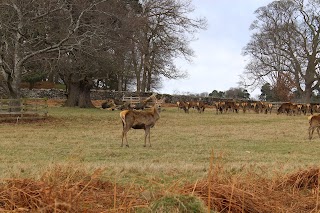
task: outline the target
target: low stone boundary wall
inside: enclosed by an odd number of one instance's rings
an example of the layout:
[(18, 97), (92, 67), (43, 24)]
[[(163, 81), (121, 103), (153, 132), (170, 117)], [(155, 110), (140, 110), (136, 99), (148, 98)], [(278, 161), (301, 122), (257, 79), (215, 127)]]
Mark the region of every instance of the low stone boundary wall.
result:
[(24, 98), (39, 98), (56, 99), (66, 99), (65, 90), (59, 89), (31, 89), (33, 90), (25, 89), (21, 89), (21, 96)]
[[(122, 97), (147, 97), (153, 94), (150, 92), (141, 93), (120, 91), (122, 92), (117, 91), (97, 90), (91, 90), (91, 99), (94, 100), (105, 100), (109, 98), (117, 99), (122, 101)], [(61, 89), (33, 89), (31, 90), (23, 88), (22, 90), (21, 88), (22, 97), (25, 98), (38, 98), (59, 99), (66, 99), (66, 94), (65, 90)], [(175, 104), (177, 101), (181, 101), (200, 100), (207, 102), (207, 103), (219, 100), (219, 99), (214, 98), (210, 97), (204, 97), (184, 95), (175, 95), (163, 94), (166, 98), (165, 102), (167, 103), (171, 103)]]
[[(58, 99), (66, 99), (66, 91), (62, 89), (33, 89), (31, 90), (23, 88), (22, 90), (21, 88), (21, 96), (24, 98), (39, 98)], [(105, 100), (109, 98), (117, 99), (121, 100), (123, 96), (128, 97), (147, 97), (153, 94), (151, 93), (145, 93), (125, 92), (112, 91), (102, 90), (91, 90), (90, 96), (91, 95), (91, 100)]]

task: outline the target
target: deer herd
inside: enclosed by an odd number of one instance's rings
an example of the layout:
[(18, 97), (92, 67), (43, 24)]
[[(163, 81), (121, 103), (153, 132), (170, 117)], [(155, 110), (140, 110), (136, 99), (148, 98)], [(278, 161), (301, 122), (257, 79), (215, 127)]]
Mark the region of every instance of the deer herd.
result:
[[(210, 103), (206, 103), (202, 101), (178, 101), (176, 104), (178, 111), (183, 111), (184, 113), (188, 113), (192, 110), (199, 113), (204, 113), (205, 109), (212, 108), (216, 114), (231, 113), (238, 113), (241, 111), (244, 113), (252, 111), (255, 113), (260, 113), (271, 114), (274, 110), (277, 114), (296, 115), (304, 115), (311, 114), (308, 118), (309, 123), (309, 127), (308, 131), (309, 135), (309, 140), (311, 140), (315, 129), (320, 137), (320, 114), (313, 114), (316, 113), (320, 113), (320, 104), (309, 104), (293, 103), (289, 102), (278, 105), (271, 103), (259, 101), (252, 101), (248, 102), (244, 101), (229, 101), (218, 101)], [(121, 110), (120, 115), (121, 121), (123, 126), (121, 148), (126, 140), (126, 146), (129, 147), (127, 137), (127, 133), (131, 128), (136, 129), (144, 129), (145, 133), (144, 142), (144, 146), (147, 146), (147, 139), (151, 148), (150, 135), (150, 129), (155, 126), (160, 117), (161, 107), (165, 100), (165, 98), (157, 99), (156, 94), (152, 94), (152, 95), (139, 103), (133, 104), (115, 100), (113, 99), (109, 99), (101, 105), (103, 109), (108, 108), (114, 110), (116, 109)]]
[(200, 113), (204, 112), (204, 109), (211, 108), (215, 109), (216, 114), (231, 113), (229, 112), (238, 113), (241, 111), (244, 113), (252, 111), (252, 112), (270, 114), (275, 110), (277, 114), (296, 115), (305, 115), (308, 113), (313, 115), (313, 113), (320, 113), (320, 104), (306, 104), (294, 103), (288, 102), (277, 105), (269, 102), (257, 101), (252, 101), (248, 102), (244, 101), (218, 101), (211, 104), (205, 104), (201, 101), (195, 102), (193, 101), (189, 102), (177, 101), (178, 112), (182, 109), (185, 113), (189, 113), (191, 108), (196, 109)]

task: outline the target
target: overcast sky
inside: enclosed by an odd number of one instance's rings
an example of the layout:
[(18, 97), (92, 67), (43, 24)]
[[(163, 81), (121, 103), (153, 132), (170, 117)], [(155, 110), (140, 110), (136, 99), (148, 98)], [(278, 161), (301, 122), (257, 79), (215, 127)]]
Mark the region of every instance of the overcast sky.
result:
[[(195, 36), (199, 39), (191, 43), (191, 47), (195, 52), (195, 56), (192, 63), (177, 61), (177, 65), (181, 70), (186, 70), (189, 76), (185, 79), (175, 80), (164, 79), (162, 90), (160, 88), (160, 93), (177, 94), (183, 94), (189, 92), (194, 93), (211, 92), (214, 90), (225, 91), (233, 87), (239, 87), (238, 83), (240, 79), (239, 75), (243, 73), (246, 63), (245, 58), (241, 55), (243, 47), (249, 42), (251, 33), (249, 27), (256, 17), (254, 13), (255, 10), (272, 2), (272, 0), (192, 0), (195, 7), (195, 13), (197, 16), (206, 17), (208, 25), (207, 30), (201, 31)], [(260, 93), (259, 89), (254, 91), (248, 90), (252, 97)]]

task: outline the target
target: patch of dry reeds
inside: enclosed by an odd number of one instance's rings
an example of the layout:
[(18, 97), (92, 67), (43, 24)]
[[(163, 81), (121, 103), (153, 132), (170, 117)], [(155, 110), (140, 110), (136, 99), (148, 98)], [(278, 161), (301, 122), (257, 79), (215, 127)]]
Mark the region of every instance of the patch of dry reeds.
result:
[(141, 199), (139, 195), (140, 189), (136, 187), (126, 188), (119, 186), (115, 183), (110, 182), (99, 179), (102, 170), (98, 169), (91, 176), (78, 171), (74, 173), (67, 173), (66, 170), (57, 166), (54, 170), (44, 174), (40, 181), (36, 181), (29, 179), (12, 179), (4, 180), (0, 186), (0, 212), (7, 212), (15, 211), (26, 212), (111, 212), (134, 212), (134, 208), (146, 206), (147, 204), (145, 200)]
[(251, 171), (239, 174), (228, 174), (221, 164), (215, 162), (212, 156), (208, 177), (195, 183), (183, 185), (180, 180), (172, 185), (156, 192), (151, 193), (155, 196), (150, 196), (147, 200), (143, 194), (146, 190), (141, 187), (136, 186), (132, 183), (127, 186), (120, 186), (114, 181), (105, 181), (101, 180), (102, 169), (98, 169), (90, 175), (80, 170), (74, 170), (68, 167), (56, 166), (47, 172), (37, 181), (29, 179), (12, 179), (2, 180), (0, 187), (0, 212), (6, 212), (94, 212), (135, 212), (137, 208), (144, 208), (150, 210), (150, 205), (155, 201), (172, 194), (176, 197), (180, 195), (185, 195), (199, 198), (204, 201), (209, 211), (241, 213), (246, 212), (293, 212), (297, 212), (301, 213), (306, 212), (318, 212), (319, 208), (319, 173), (320, 169), (314, 167), (288, 174), (279, 175), (272, 178), (268, 178)]
[[(223, 175), (224, 171), (221, 165), (218, 164), (210, 168), (208, 178), (193, 184), (187, 185), (181, 193), (193, 194), (202, 198), (211, 209), (220, 212), (234, 212), (232, 213), (255, 212), (290, 212), (294, 213), (297, 212), (301, 213), (306, 212), (318, 212), (319, 208), (319, 168), (310, 168), (286, 175), (281, 175), (270, 179), (249, 171), (245, 174), (240, 175), (238, 174), (226, 176)], [(210, 161), (214, 161), (213, 156)]]

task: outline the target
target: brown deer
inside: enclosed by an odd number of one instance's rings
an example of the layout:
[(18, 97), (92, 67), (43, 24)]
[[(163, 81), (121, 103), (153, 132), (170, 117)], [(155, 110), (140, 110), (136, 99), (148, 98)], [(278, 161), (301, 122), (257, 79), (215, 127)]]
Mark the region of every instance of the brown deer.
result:
[(316, 115), (312, 115), (308, 117), (309, 123), (310, 125), (308, 131), (309, 129), (309, 140), (311, 140), (313, 135), (314, 130), (317, 129), (317, 132), (320, 138), (319, 127), (320, 129), (320, 114)]
[(129, 147), (127, 137), (127, 133), (131, 128), (136, 129), (145, 129), (144, 147), (146, 147), (146, 141), (148, 136), (149, 144), (150, 148), (151, 147), (150, 136), (150, 129), (155, 126), (156, 121), (160, 118), (160, 114), (159, 110), (164, 99), (158, 100), (156, 98), (154, 93), (153, 95), (149, 97), (153, 99), (155, 103), (153, 107), (152, 106), (150, 111), (126, 110), (120, 112), (120, 117), (122, 121), (123, 127), (121, 148), (123, 145), (123, 141), (125, 137), (126, 142), (126, 146)]
[(196, 108), (200, 114), (201, 113), (204, 112), (205, 108), (206, 107), (204, 102), (202, 101), (198, 101), (196, 104)]
[(114, 99), (108, 99), (103, 103), (102, 103), (101, 107), (103, 108), (101, 109), (114, 108), (116, 105), (114, 101)]
[(287, 103), (282, 103), (278, 109), (277, 112), (277, 114), (284, 113), (286, 113), (288, 115), (292, 112), (293, 104), (289, 102), (285, 102)]
[(183, 109), (185, 113), (189, 113), (188, 103), (187, 105), (187, 103), (182, 101), (178, 101), (177, 103), (178, 111), (181, 109)]

